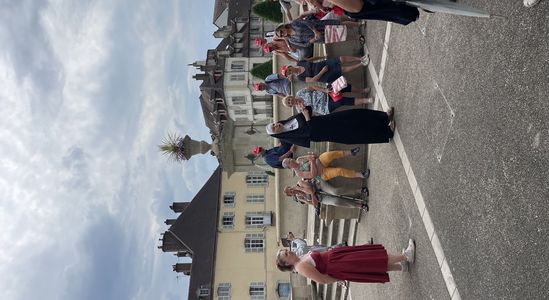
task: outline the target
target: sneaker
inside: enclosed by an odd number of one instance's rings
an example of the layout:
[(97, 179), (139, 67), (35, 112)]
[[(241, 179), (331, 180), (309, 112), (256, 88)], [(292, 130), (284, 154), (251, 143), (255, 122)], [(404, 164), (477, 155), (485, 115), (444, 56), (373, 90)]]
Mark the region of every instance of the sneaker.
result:
[(368, 54), (364, 55), (361, 59), (361, 63), (363, 66), (367, 66), (370, 62), (370, 59)]
[(366, 186), (361, 188), (361, 192), (364, 196), (368, 197), (369, 195), (369, 190)]
[(404, 272), (408, 272), (409, 270), (409, 263), (406, 261), (402, 262), (399, 263), (401, 267), (401, 271)]
[(356, 156), (359, 151), (360, 151), (360, 147), (354, 147), (356, 148), (352, 148), (350, 151), (350, 152), (352, 156)]
[(363, 204), (362, 202), (361, 209), (362, 211), (367, 212), (369, 211), (369, 207), (367, 203), (365, 201)]
[(416, 262), (415, 261), (415, 241), (411, 239), (409, 239), (409, 243), (407, 248), (402, 251), (402, 253), (406, 258), (407, 262), (412, 263)]
[(541, 1), (539, 0), (524, 0), (524, 2), (523, 3), (525, 7), (532, 7), (536, 5)]
[(366, 170), (361, 172), (363, 178), (369, 178), (370, 174), (370, 169), (366, 169)]

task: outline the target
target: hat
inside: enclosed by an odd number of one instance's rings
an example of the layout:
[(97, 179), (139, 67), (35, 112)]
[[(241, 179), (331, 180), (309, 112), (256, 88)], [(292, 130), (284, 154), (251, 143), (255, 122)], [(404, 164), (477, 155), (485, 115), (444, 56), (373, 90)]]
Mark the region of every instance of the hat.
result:
[(262, 86), (261, 83), (255, 83), (254, 82), (253, 87), (255, 91), (260, 91), (262, 90)]
[(262, 45), (263, 40), (260, 38), (256, 38), (255, 41), (255, 43), (258, 47)]
[(283, 65), (281, 68), (281, 74), (284, 76), (286, 76), (286, 72), (288, 67), (287, 65)]
[(261, 154), (259, 153), (263, 150), (262, 149), (261, 147), (256, 145), (257, 146), (254, 146), (251, 148), (251, 152), (256, 155)]
[(264, 53), (270, 53), (271, 51), (271, 50), (268, 43), (266, 43), (263, 45), (263, 49)]

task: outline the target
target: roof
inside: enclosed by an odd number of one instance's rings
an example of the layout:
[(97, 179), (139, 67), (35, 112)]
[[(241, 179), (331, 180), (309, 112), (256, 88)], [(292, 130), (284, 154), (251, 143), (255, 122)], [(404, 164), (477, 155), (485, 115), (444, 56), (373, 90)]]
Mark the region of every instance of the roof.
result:
[(214, 279), (215, 253), (217, 237), (217, 223), (218, 219), (221, 188), (221, 183), (222, 169), (218, 167), (203, 186), (183, 212), (179, 216), (175, 222), (168, 230), (168, 234), (170, 233), (174, 235), (184, 249), (189, 248), (192, 252), (192, 264), (189, 287), (188, 299), (198, 299), (196, 291), (202, 287), (210, 288), (210, 295), (214, 295), (212, 288)]

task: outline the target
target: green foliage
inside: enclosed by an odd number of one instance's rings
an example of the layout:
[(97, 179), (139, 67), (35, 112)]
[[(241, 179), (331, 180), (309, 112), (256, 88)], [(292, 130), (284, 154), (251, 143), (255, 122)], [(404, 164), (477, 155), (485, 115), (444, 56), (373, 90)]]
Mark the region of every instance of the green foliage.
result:
[(264, 80), (268, 75), (273, 74), (273, 62), (274, 61), (270, 60), (266, 62), (253, 68), (250, 72), (253, 76), (261, 79)]
[(252, 7), (252, 12), (258, 16), (276, 23), (283, 23), (283, 16), (279, 2), (265, 1), (260, 2)]
[(275, 173), (272, 171), (265, 171), (266, 174), (270, 176), (275, 176)]
[(162, 144), (158, 146), (160, 151), (165, 155), (166, 155), (172, 160), (178, 162), (186, 160), (184, 153), (184, 147), (183, 143), (184, 137), (181, 136), (175, 133), (168, 133), (166, 137), (162, 140)]

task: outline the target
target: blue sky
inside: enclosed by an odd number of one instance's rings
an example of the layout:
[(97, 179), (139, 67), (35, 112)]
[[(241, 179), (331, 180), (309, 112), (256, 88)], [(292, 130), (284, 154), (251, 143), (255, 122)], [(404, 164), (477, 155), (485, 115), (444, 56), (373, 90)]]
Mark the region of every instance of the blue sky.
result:
[(164, 220), (175, 216), (168, 208), (171, 201), (190, 201), (218, 164), (210, 155), (200, 155), (181, 165), (169, 161), (157, 151), (157, 146), (167, 132), (177, 132), (210, 141), (198, 104), (198, 82), (191, 78), (195, 71), (188, 63), (205, 58), (207, 49), (215, 47), (219, 41), (213, 38), (213, 0), (114, 0), (55, 0), (48, 1), (21, 0), (3, 2), (0, 6), (0, 184), (0, 299), (186, 299), (188, 278), (177, 278), (171, 267), (176, 258), (157, 249), (159, 234), (165, 230)]

